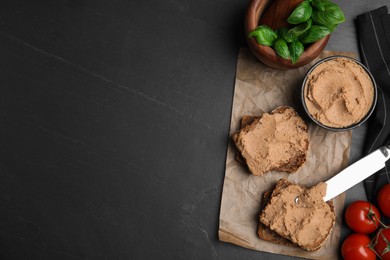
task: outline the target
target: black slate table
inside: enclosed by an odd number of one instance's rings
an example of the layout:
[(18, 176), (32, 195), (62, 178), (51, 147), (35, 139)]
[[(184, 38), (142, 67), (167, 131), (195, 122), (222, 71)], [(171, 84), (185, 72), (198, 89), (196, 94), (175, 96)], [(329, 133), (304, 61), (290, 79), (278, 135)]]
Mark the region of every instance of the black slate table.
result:
[[(140, 1), (42, 0), (38, 1), (2, 0), (0, 6), (0, 259), (293, 259), (289, 257), (254, 251), (218, 241), (217, 235), (219, 210), (223, 181), (237, 57), (240, 47), (247, 47), (243, 30), (244, 14), (248, 1), (230, 0), (214, 1), (196, 0)], [(327, 49), (339, 51), (358, 51), (354, 19), (357, 15), (383, 5), (390, 5), (389, 0), (337, 0), (348, 19), (332, 35)], [(351, 163), (360, 157), (365, 126), (353, 131)], [(364, 197), (363, 185), (358, 185), (347, 192), (347, 202)], [(349, 230), (343, 229), (343, 237)]]

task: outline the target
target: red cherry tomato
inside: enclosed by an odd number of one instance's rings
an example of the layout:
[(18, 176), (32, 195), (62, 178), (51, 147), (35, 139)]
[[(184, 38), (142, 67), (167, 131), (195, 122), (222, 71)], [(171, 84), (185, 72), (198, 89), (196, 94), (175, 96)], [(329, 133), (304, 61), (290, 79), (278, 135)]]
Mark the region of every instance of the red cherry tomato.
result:
[(383, 260), (390, 260), (390, 228), (386, 228), (384, 229), (380, 229), (377, 233), (373, 241), (374, 245), (374, 248), (378, 255), (382, 257), (380, 258)]
[(379, 208), (384, 216), (389, 217), (390, 217), (390, 183), (388, 184), (384, 184), (386, 185), (382, 186), (378, 193), (377, 197), (377, 201)]
[(365, 234), (369, 234), (375, 231), (380, 225), (379, 221), (380, 219), (380, 214), (377, 208), (372, 204), (366, 201), (355, 201), (350, 204), (347, 208), (345, 214), (345, 219), (348, 226), (355, 232)]
[(354, 233), (346, 238), (342, 245), (341, 251), (342, 255), (345, 260), (374, 260), (376, 259), (376, 255), (374, 251), (370, 248), (370, 244), (371, 240), (370, 239), (367, 235), (356, 233)]

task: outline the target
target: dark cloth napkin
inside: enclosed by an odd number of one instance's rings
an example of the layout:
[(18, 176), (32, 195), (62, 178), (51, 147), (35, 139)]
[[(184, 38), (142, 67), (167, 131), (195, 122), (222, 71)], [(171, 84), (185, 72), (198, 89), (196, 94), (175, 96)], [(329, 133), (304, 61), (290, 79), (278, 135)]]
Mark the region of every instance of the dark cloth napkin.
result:
[[(368, 154), (381, 146), (389, 143), (390, 139), (390, 18), (387, 7), (384, 6), (358, 16), (356, 21), (360, 51), (361, 62), (366, 65), (375, 79), (378, 89), (378, 95), (377, 104), (374, 112), (367, 124), (368, 129), (364, 147), (364, 153)], [(376, 192), (385, 184), (390, 182), (390, 161), (387, 160), (386, 167), (376, 173), (364, 181), (365, 189), (369, 201), (375, 204), (375, 200)]]

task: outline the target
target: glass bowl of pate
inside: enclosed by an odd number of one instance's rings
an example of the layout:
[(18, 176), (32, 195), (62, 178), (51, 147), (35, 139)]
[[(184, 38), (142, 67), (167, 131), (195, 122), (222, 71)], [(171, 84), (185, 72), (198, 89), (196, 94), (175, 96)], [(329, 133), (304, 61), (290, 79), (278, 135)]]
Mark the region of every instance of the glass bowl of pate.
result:
[(321, 60), (312, 66), (305, 76), (302, 86), (301, 96), (304, 109), (310, 118), (318, 125), (326, 129), (334, 131), (343, 131), (350, 130), (359, 126), (365, 122), (371, 115), (375, 107), (377, 99), (377, 87), (374, 78), (367, 68), (361, 63), (355, 59), (344, 56), (332, 56)]

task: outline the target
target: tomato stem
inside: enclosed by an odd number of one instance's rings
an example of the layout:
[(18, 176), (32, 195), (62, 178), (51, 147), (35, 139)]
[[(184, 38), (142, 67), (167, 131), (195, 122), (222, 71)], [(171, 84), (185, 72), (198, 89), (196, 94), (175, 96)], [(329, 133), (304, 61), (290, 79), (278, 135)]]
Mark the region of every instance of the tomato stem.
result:
[(383, 233), (382, 230), (384, 229), (382, 229), (379, 231), (381, 236), (382, 236), (382, 238), (386, 244), (386, 246), (382, 252), (382, 256), (387, 253), (390, 252), (390, 243), (386, 237)]
[[(382, 222), (376, 215), (374, 212), (372, 215), (379, 223), (382, 228), (390, 228)], [(374, 220), (369, 217), (372, 221)], [(377, 225), (375, 221), (373, 222)]]
[(371, 249), (375, 254), (375, 255), (381, 259), (383, 258), (381, 257), (383, 256), (379, 255), (379, 253), (377, 253), (375, 249), (373, 249), (375, 248), (369, 245), (369, 247), (368, 245), (369, 249)]
[(372, 205), (370, 205), (370, 208), (367, 214), (367, 218), (374, 222), (374, 223), (378, 229), (378, 226), (377, 221), (380, 225), (380, 226), (384, 228), (388, 228), (388, 226), (383, 223), (377, 216), (373, 210), (372, 207)]
[(378, 238), (379, 234), (380, 231), (378, 231), (375, 236), (371, 241), (371, 242), (368, 246), (376, 255), (378, 257), (381, 259), (382, 259), (381, 255), (379, 255), (379, 253), (375, 250), (375, 246), (376, 246), (378, 242)]
[[(390, 252), (390, 243), (389, 241), (383, 233), (384, 228), (380, 228), (377, 233), (376, 233), (374, 238), (372, 239), (370, 244), (367, 246), (371, 249), (372, 249), (379, 258), (382, 259), (382, 257), (386, 254)], [(381, 237), (386, 244), (386, 246), (381, 253), (381, 256), (375, 249), (375, 247), (378, 243), (379, 236), (381, 236)]]

